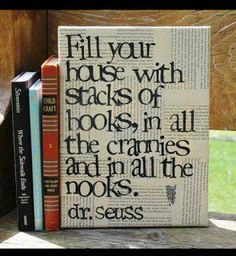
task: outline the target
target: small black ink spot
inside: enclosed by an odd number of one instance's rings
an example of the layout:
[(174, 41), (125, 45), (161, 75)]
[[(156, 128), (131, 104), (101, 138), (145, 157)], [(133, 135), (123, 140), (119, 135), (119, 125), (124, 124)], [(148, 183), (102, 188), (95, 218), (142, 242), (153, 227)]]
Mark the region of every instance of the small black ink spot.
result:
[(137, 197), (138, 196), (138, 192), (134, 192), (134, 196)]
[(89, 220), (92, 220), (94, 218), (91, 216), (90, 215)]
[(167, 197), (169, 205), (170, 206), (174, 204), (175, 203), (176, 195), (176, 185), (172, 186), (168, 185), (166, 187)]

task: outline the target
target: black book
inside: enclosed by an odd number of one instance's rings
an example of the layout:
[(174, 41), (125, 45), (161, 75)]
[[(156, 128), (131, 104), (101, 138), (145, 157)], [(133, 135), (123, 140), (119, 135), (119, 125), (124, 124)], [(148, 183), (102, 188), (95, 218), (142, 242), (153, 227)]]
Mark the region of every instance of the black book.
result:
[(27, 231), (34, 230), (34, 221), (33, 198), (32, 164), (31, 153), (30, 127), (29, 104), (29, 89), (32, 84), (39, 78), (39, 72), (24, 72), (15, 77), (12, 81), (12, 115), (13, 129), (14, 151), (15, 176), (16, 182), (17, 209), (18, 227), (20, 231)]

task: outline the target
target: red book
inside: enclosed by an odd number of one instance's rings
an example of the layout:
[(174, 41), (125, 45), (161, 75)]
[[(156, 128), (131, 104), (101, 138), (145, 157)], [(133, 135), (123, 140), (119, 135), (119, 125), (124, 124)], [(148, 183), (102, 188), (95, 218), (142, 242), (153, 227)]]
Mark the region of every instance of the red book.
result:
[(56, 230), (60, 229), (60, 215), (59, 208), (60, 210), (59, 197), (59, 136), (59, 73), (58, 60), (56, 56), (51, 56), (41, 65), (42, 87), (42, 131), (42, 135), (43, 175), (44, 208), (44, 216), (45, 230), (49, 231)]

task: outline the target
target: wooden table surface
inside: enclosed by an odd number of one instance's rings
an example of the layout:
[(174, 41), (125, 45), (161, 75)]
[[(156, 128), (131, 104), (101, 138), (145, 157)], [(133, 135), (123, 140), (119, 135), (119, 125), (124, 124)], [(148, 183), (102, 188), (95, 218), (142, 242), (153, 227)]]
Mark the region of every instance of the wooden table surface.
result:
[(17, 228), (16, 219), (16, 211), (14, 211), (0, 219), (0, 248), (236, 248), (236, 214), (209, 213), (209, 227), (189, 228), (138, 228), (86, 229), (68, 229), (52, 232), (19, 232)]

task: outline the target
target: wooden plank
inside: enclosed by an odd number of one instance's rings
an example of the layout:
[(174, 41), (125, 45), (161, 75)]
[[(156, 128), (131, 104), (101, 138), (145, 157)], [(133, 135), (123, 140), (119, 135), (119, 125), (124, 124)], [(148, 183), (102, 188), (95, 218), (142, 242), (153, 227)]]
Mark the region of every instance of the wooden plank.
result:
[(210, 129), (223, 129), (236, 130), (236, 85), (235, 87), (236, 76), (236, 10), (149, 10), (128, 11), (110, 10), (72, 10), (74, 11), (65, 10), (59, 11), (53, 10), (48, 11), (48, 49), (49, 53), (57, 54), (57, 27), (60, 25), (83, 25), (92, 26), (101, 25), (138, 25), (142, 26), (147, 25), (154, 26), (177, 25), (181, 26), (188, 25), (198, 26), (203, 25), (207, 25), (211, 26), (211, 77), (210, 100)]
[(16, 224), (16, 212), (14, 211), (0, 219), (0, 248), (235, 248), (236, 234), (236, 214), (209, 213), (209, 227), (201, 228), (138, 228), (86, 229), (65, 229), (60, 231), (50, 232), (18, 232)]
[(6, 111), (7, 113), (10, 97), (10, 80), (18, 73), (25, 70), (30, 70), (39, 69), (41, 62), (45, 59), (46, 53), (46, 11), (1, 10), (0, 13), (0, 27), (1, 25), (0, 34), (0, 116), (0, 125), (4, 118)]
[(25, 70), (38, 70), (46, 55), (46, 11), (34, 11), (12, 10), (1, 10), (0, 13), (0, 92), (0, 163), (0, 216), (13, 208), (15, 204), (14, 183), (13, 151), (12, 146), (12, 135), (11, 112), (10, 103), (11, 87), (10, 80), (18, 73)]

